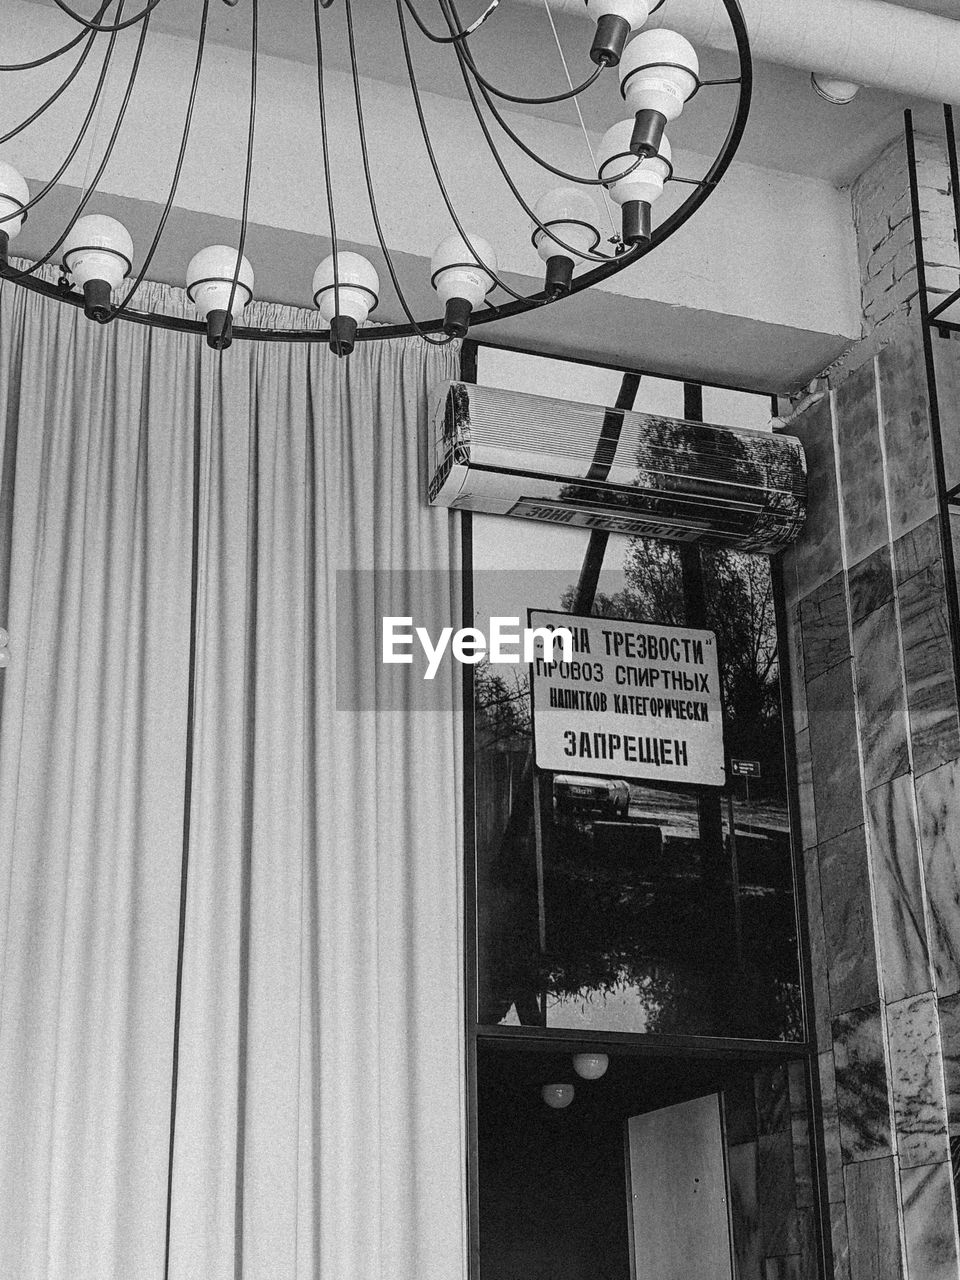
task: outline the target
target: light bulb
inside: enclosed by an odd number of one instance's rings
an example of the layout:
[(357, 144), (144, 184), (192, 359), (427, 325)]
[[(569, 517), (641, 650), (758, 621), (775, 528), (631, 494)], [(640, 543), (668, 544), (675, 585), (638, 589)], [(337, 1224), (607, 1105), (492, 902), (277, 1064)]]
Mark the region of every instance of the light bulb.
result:
[(656, 155), (660, 149), (660, 141), (666, 123), (679, 117), (686, 102), (698, 87), (699, 63), (694, 47), (681, 34), (665, 29), (644, 31), (628, 44), (620, 64), (620, 88), (630, 110), (636, 114), (630, 149), (637, 155)]
[(856, 83), (822, 76), (813, 71), (810, 78), (812, 87), (819, 97), (833, 105), (847, 105), (852, 101), (859, 91), (860, 85)]
[(6, 162), (0, 161), (0, 265), (6, 265), (8, 244), (19, 234), (26, 215), (21, 211), (30, 198), (28, 185), (20, 173)]
[(88, 318), (100, 322), (108, 321), (112, 308), (112, 291), (119, 287), (132, 268), (133, 242), (126, 228), (114, 218), (103, 215), (88, 215), (77, 220), (64, 240), (62, 251), (62, 267), (74, 286), (83, 290), (84, 310)]
[(445, 306), (444, 330), (449, 336), (463, 337), (468, 330), (471, 313), (497, 285), (491, 273), (496, 273), (498, 267), (496, 255), (490, 243), (469, 231), (469, 243), (459, 234), (451, 235), (439, 244), (434, 252), (431, 263), (431, 282)]
[(543, 1084), (541, 1091), (541, 1095), (546, 1105), (554, 1109), (561, 1109), (571, 1105), (575, 1094), (574, 1085), (566, 1083)]
[(601, 1053), (582, 1053), (573, 1056), (573, 1067), (577, 1074), (582, 1078), (589, 1080), (596, 1080), (600, 1078), (606, 1073), (609, 1063), (608, 1055)]
[(671, 172), (671, 146), (665, 135), (661, 137), (659, 154), (639, 161), (629, 147), (634, 124), (630, 119), (615, 124), (603, 135), (597, 152), (598, 174), (611, 197), (622, 208), (622, 238), (625, 244), (638, 244), (650, 239), (651, 232), (651, 205), (662, 195), (665, 183)]
[(536, 225), (531, 239), (540, 257), (547, 265), (545, 291), (557, 297), (569, 292), (577, 259), (582, 260), (597, 247), (601, 239), (596, 205), (590, 196), (578, 188), (566, 187), (554, 189), (542, 196), (534, 207), (534, 213), (542, 227), (549, 228), (564, 244), (559, 244)]
[(234, 275), (237, 271), (238, 252), (234, 248), (222, 245), (214, 245), (201, 250), (191, 259), (186, 271), (186, 288), (188, 296), (207, 325), (207, 343), (212, 349), (223, 350), (232, 342), (232, 319), (238, 318), (253, 296), (254, 282), (254, 271), (246, 257), (240, 258), (239, 271), (231, 307), (230, 298)]
[(319, 264), (313, 279), (313, 299), (324, 321), (330, 325), (330, 346), (338, 356), (350, 355), (354, 347), (357, 328), (378, 305), (380, 282), (376, 270), (366, 258), (353, 252), (338, 252), (336, 256), (336, 280), (334, 270), (334, 255), (330, 255)]
[(597, 21), (597, 30), (590, 52), (591, 60), (598, 65), (616, 66), (620, 60), (626, 42), (631, 32), (639, 30), (647, 20), (651, 7), (650, 0), (585, 0), (588, 15)]

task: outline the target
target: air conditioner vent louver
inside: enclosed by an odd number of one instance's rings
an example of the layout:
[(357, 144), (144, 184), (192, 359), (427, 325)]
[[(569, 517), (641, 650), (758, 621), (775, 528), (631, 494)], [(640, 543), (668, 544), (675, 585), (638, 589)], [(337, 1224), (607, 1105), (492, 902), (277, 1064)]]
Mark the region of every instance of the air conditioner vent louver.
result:
[(734, 546), (745, 551), (772, 552), (794, 540), (802, 526), (805, 511), (806, 473), (802, 447), (791, 437), (747, 429), (730, 428), (492, 389), (455, 381), (441, 384), (434, 392), (431, 417), (433, 436), (429, 497), (435, 505), (628, 534)]

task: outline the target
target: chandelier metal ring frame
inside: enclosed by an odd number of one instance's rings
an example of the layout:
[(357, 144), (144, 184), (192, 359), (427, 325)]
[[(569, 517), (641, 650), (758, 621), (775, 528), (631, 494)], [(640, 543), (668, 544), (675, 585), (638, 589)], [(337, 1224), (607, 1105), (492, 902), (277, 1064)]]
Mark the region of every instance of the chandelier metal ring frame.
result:
[[(749, 39), (739, 0), (721, 0), (734, 38), (739, 74), (719, 80), (701, 80), (699, 71), (668, 59), (634, 66), (622, 79), (621, 90), (641, 71), (676, 68), (689, 76), (693, 84), (684, 101), (710, 86), (737, 85), (737, 102), (724, 142), (705, 175), (699, 179), (677, 176), (667, 151), (615, 151), (599, 164), (596, 177), (567, 173), (536, 153), (503, 118), (494, 98), (534, 105), (577, 97), (620, 60), (601, 62), (582, 84), (563, 93), (545, 98), (526, 98), (495, 88), (478, 69), (468, 41), (494, 15), (500, 0), (494, 0), (471, 25), (463, 26), (454, 0), (436, 0), (449, 34), (440, 37), (429, 31), (412, 0), (395, 0), (402, 50), (418, 124), (436, 184), (459, 238), (474, 261), (445, 264), (474, 268), (486, 276), (479, 305), (467, 314), (470, 327), (522, 314), (587, 289), (638, 262), (681, 228), (709, 197), (733, 161), (747, 124), (752, 90), (752, 65)], [(131, 284), (118, 302), (109, 290), (87, 314), (103, 323), (119, 318), (154, 327), (207, 335), (211, 345), (229, 345), (230, 337), (246, 341), (329, 342), (338, 350), (335, 328), (340, 319), (341, 292), (351, 287), (376, 299), (378, 292), (365, 283), (342, 280), (345, 255), (338, 242), (334, 180), (330, 167), (325, 92), (322, 12), (342, 3), (346, 20), (355, 111), (365, 188), (379, 248), (407, 322), (358, 327), (340, 354), (346, 354), (354, 342), (419, 335), (431, 343), (445, 343), (455, 336), (444, 316), (418, 321), (407, 302), (382, 226), (368, 150), (351, 0), (313, 0), (317, 93), (332, 266), (331, 282), (312, 291), (316, 306), (327, 293), (333, 294), (335, 313), (328, 328), (266, 328), (231, 322), (238, 290), (249, 302), (253, 290), (242, 276), (255, 142), (258, 59), (258, 0), (249, 0), (251, 17), (249, 115), (241, 217), (227, 312), (225, 341), (215, 344), (205, 320), (134, 308), (131, 304), (150, 268), (174, 205), (188, 144), (202, 68), (211, 0), (203, 0), (197, 35), (197, 51), (178, 150), (166, 198), (150, 244)], [(524, 294), (510, 286), (478, 250), (479, 236), (464, 227), (447, 189), (426, 122), (408, 30), (407, 12), (430, 43), (443, 44), (455, 55), (468, 98), (492, 159), (531, 227), (534, 246), (542, 235), (584, 269), (567, 278), (563, 289)], [(106, 48), (89, 105), (65, 158), (36, 194), (24, 199), (0, 186), (0, 233), (8, 222), (18, 228), (62, 177), (82, 145), (101, 99), (119, 32), (140, 23), (140, 32), (126, 86), (102, 155), (71, 216), (51, 248), (23, 270), (14, 270), (0, 252), (0, 278), (74, 306), (85, 307), (85, 297), (70, 281), (65, 253), (60, 282), (40, 279), (35, 272), (56, 257), (92, 197), (113, 153), (134, 88), (151, 17), (163, 0), (133, 0), (139, 12), (124, 20), (125, 0), (101, 0), (91, 18), (84, 18), (63, 0), (53, 2), (80, 25), (80, 31), (56, 50), (25, 63), (0, 65), (0, 74), (44, 66), (82, 44), (76, 63), (42, 105), (0, 138), (0, 146), (31, 126), (69, 88), (101, 36), (107, 35)], [(613, 187), (651, 159), (660, 162), (664, 180), (692, 188), (680, 206), (638, 240), (618, 243), (612, 255), (599, 251), (599, 231), (589, 244), (570, 245), (556, 228), (585, 229), (575, 216), (543, 222), (519, 190), (494, 138), (493, 124), (541, 168), (581, 187)], [(125, 282), (134, 270), (125, 249), (115, 251)], [(623, 161), (623, 168), (610, 178), (611, 160)], [(669, 0), (659, 0), (648, 12), (669, 8)], [(496, 290), (507, 296), (505, 301), (488, 301)], [(78, 246), (70, 246), (70, 260), (77, 261)], [(199, 279), (187, 292), (193, 298)], [(117, 4), (111, 21), (106, 14)]]

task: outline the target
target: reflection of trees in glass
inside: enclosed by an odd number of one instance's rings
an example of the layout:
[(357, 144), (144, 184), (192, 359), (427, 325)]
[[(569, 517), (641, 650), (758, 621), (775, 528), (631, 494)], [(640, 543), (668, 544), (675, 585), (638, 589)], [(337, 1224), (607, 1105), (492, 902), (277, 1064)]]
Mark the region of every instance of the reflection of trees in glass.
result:
[(495, 672), (488, 659), (484, 658), (474, 669), (474, 695), (476, 718), (476, 745), (481, 748), (501, 744), (522, 748), (528, 747), (531, 731), (531, 716), (528, 673), (524, 667), (505, 667), (506, 676)]
[[(709, 628), (717, 633), (722, 677), (728, 753), (763, 760), (768, 768), (766, 779), (780, 795), (783, 790), (782, 748), (777, 641), (770, 567), (768, 557), (703, 546), (701, 552)], [(684, 625), (686, 619), (682, 570), (677, 545), (637, 537), (632, 539), (624, 563), (626, 586), (614, 595), (598, 594), (593, 611), (596, 615), (627, 618), (667, 625)], [(565, 594), (562, 608), (569, 608), (575, 591), (571, 586)]]

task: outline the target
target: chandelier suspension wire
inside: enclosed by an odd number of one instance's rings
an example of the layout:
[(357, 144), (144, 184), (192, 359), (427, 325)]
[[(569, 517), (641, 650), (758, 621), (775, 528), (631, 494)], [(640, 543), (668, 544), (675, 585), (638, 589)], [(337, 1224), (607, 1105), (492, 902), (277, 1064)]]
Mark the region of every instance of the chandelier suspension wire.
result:
[(95, 34), (104, 33), (117, 33), (146, 19), (159, 4), (161, 0), (149, 0), (145, 7), (136, 15), (123, 21), (119, 20), (122, 8), (118, 9), (118, 21), (113, 24), (100, 24), (98, 17), (87, 19), (75, 11), (63, 0), (53, 0), (56, 6), (85, 29)]
[[(0, 74), (42, 68), (80, 47), (65, 74), (50, 73), (41, 104), (0, 137), (0, 149), (15, 139), (22, 155), (32, 125), (50, 133), (53, 107), (78, 80), (100, 36), (106, 36), (105, 51), (77, 132), (50, 177), (28, 185), (0, 151), (0, 278), (85, 310), (88, 318), (103, 323), (122, 318), (139, 324), (207, 335), (208, 344), (222, 350), (235, 338), (269, 341), (329, 342), (338, 355), (348, 355), (355, 342), (415, 334), (438, 346), (465, 334), (469, 326), (507, 319), (593, 287), (656, 249), (702, 206), (725, 174), (744, 134), (752, 90), (750, 47), (739, 0), (720, 0), (733, 33), (739, 74), (720, 78), (701, 77), (696, 52), (683, 37), (665, 27), (644, 30), (646, 7), (621, 0), (586, 0), (586, 16), (596, 21), (591, 73), (576, 85), (550, 0), (543, 0), (565, 85), (556, 92), (525, 96), (500, 87), (479, 66), (471, 38), (496, 17), (500, 0), (493, 0), (469, 23), (458, 12), (457, 0), (435, 0), (445, 33), (436, 33), (421, 11), (426, 0), (394, 0), (401, 47), (416, 123), (451, 233), (434, 251), (430, 281), (445, 309), (440, 317), (418, 318), (409, 300), (396, 256), (384, 231), (384, 196), (373, 159), (358, 58), (359, 34), (353, 0), (312, 0), (324, 196), (333, 252), (318, 266), (312, 294), (325, 326), (242, 325), (242, 312), (254, 295), (254, 273), (245, 253), (258, 138), (259, 0), (239, 0), (250, 5), (249, 102), (236, 247), (212, 246), (195, 255), (187, 272), (187, 293), (199, 317), (137, 309), (136, 296), (155, 260), (173, 212), (192, 132), (209, 28), (210, 0), (203, 0), (190, 91), (164, 202), (146, 252), (138, 256), (124, 226), (105, 214), (84, 215), (116, 150), (139, 76), (152, 16), (162, 0), (135, 0), (137, 13), (124, 17), (126, 0), (88, 0), (95, 13), (85, 18), (66, 0), (53, 1), (79, 28), (63, 44), (30, 60), (0, 64)], [(444, 163), (421, 87), (410, 31), (434, 59), (453, 55), (473, 122), (522, 224), (507, 225), (510, 271), (525, 273), (525, 287), (510, 285), (476, 210), (468, 223), (454, 202), (451, 165)], [(338, 5), (343, 9), (350, 66), (359, 147), (353, 162), (362, 181), (383, 269), (388, 273), (403, 322), (364, 326), (380, 298), (377, 268), (360, 254), (342, 249), (344, 208), (337, 208), (338, 175), (352, 162), (333, 143), (349, 122), (339, 122), (328, 92), (329, 30), (322, 30), (321, 11)], [(737, 86), (726, 138), (701, 179), (676, 175), (664, 131), (702, 87)], [(506, 117), (502, 103), (535, 110), (566, 101), (573, 101), (593, 172), (579, 175), (545, 158)], [(8, 262), (8, 247), (31, 212), (62, 179), (88, 137), (91, 141), (80, 196), (50, 248), (17, 271)], [(608, 71), (617, 69), (626, 118), (611, 124), (598, 147), (592, 139), (580, 98)], [(137, 45), (102, 155), (98, 138), (106, 129), (106, 83), (119, 33), (139, 25)], [(539, 169), (570, 185), (536, 196), (524, 190), (504, 152), (503, 135)], [(531, 288), (526, 268), (517, 265), (516, 248), (527, 236), (547, 269), (542, 285)], [(670, 180), (691, 191), (672, 212), (654, 224), (650, 206)], [(37, 273), (62, 250), (60, 284)], [(474, 162), (475, 152), (467, 135), (458, 141), (466, 167)], [(604, 251), (600, 227), (610, 221), (614, 253)], [(670, 0), (659, 0), (648, 12), (669, 11)], [(612, 201), (619, 205), (624, 227), (619, 234)], [(605, 208), (587, 194), (597, 186)]]
[(210, 0), (202, 0), (203, 5), (200, 21), (197, 54), (179, 150), (166, 200), (151, 243), (133, 282), (123, 298), (115, 307), (110, 318), (115, 319), (126, 312), (134, 295), (146, 277), (160, 242), (171, 211), (179, 183), (188, 144), (193, 114), (202, 67)]
[[(352, 75), (364, 178), (376, 235), (402, 309), (417, 335), (432, 345), (447, 345), (453, 339), (449, 336), (434, 338), (416, 319), (408, 303), (393, 261), (392, 255), (383, 233), (368, 154), (358, 65), (357, 65), (351, 0), (344, 0), (351, 57)], [(401, 11), (401, 28), (403, 23)]]
[(228, 300), (226, 308), (228, 315), (232, 315), (242, 263), (247, 234), (255, 135), (258, 68), (258, 22), (259, 0), (250, 0), (251, 10), (251, 59), (248, 132), (245, 161), (242, 209), (239, 232), (239, 241)]
[[(460, 62), (461, 71), (466, 90), (476, 113), (478, 123), (487, 142), (492, 156), (500, 171), (508, 187), (521, 207), (533, 223), (537, 231), (541, 232), (561, 248), (574, 253), (590, 261), (603, 262), (609, 261), (615, 255), (599, 253), (594, 250), (577, 249), (561, 238), (548, 226), (539, 219), (519, 190), (497, 149), (476, 97), (468, 72), (466, 60), (461, 57)], [(615, 225), (612, 224), (614, 236), (618, 239)]]
[[(97, 109), (107, 74), (116, 38), (116, 32), (111, 34), (92, 99), (77, 136), (66, 157), (54, 175), (41, 189), (37, 194), (23, 203), (18, 211), (7, 214), (0, 213), (0, 231), (5, 223), (18, 216), (24, 216), (38, 204), (59, 181), (77, 154)], [(23, 280), (32, 275), (53, 256), (62, 239), (42, 258), (23, 271), (12, 271), (7, 269), (5, 273), (10, 279), (17, 281)], [(121, 11), (125, 0), (120, 0)]]
[[(60, 97), (74, 80), (86, 61), (93, 47), (96, 37), (96, 33), (90, 33), (86, 38), (87, 42), (72, 70), (63, 81), (39, 107), (34, 110), (31, 114), (0, 137), (0, 145), (4, 145), (31, 125), (45, 113)], [(79, 39), (85, 38), (82, 33)]]
[[(48, 54), (42, 55), (30, 61), (14, 64), (0, 64), (0, 73), (14, 72), (35, 69), (41, 66), (48, 64), (72, 49), (89, 35), (93, 36), (97, 32), (90, 32), (84, 27), (68, 42)], [(98, 21), (109, 7), (113, 0), (104, 0), (100, 8), (94, 16), (93, 22)]]
[[(398, 1), (398, 10), (403, 48), (418, 119), (425, 146), (441, 195), (456, 229), (476, 263), (485, 271), (498, 287), (516, 300), (522, 300), (523, 296), (503, 281), (499, 275), (477, 252), (468, 233), (461, 222), (451, 199), (440, 169), (426, 122), (402, 10)], [(441, 7), (446, 15), (449, 0), (440, 0)], [(351, 0), (345, 0), (349, 15)], [(539, 295), (532, 300), (539, 301)]]

